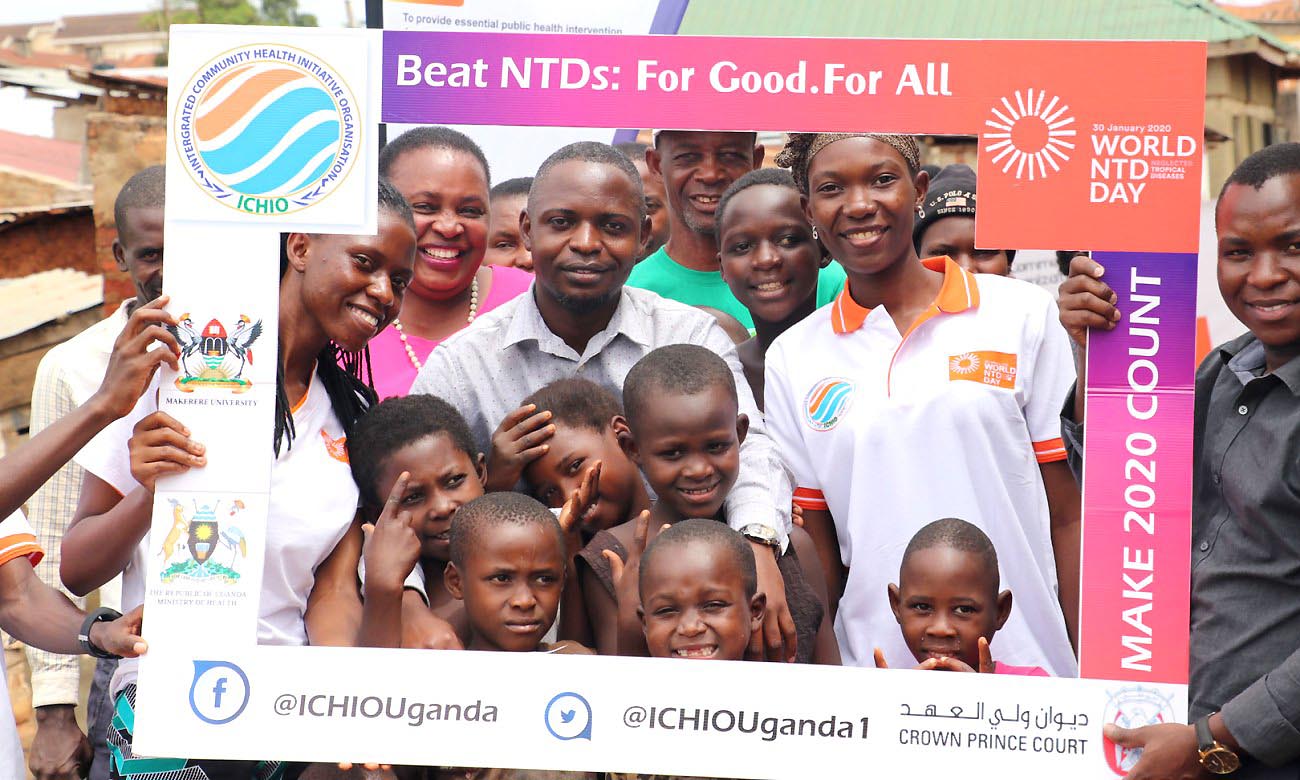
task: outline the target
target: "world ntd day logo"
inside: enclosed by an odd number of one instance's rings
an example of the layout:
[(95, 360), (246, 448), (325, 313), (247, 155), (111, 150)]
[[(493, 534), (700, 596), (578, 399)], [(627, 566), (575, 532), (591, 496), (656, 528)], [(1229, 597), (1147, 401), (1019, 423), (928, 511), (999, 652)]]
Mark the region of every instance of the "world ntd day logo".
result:
[(287, 46), (254, 43), (231, 50), (202, 66), (185, 85), (174, 119), (174, 135), (183, 164), (198, 186), (220, 203), (253, 215), (283, 215), (307, 208), (335, 191), (355, 166), (361, 129), (355, 96), (337, 72), (310, 53)]
[(1061, 170), (1059, 164), (1067, 162), (1075, 148), (1077, 130), (1073, 127), (1074, 117), (1068, 114), (1070, 108), (1057, 97), (1050, 96), (1043, 90), (1028, 89), (1014, 92), (1012, 100), (1004, 96), (991, 110), (991, 117), (984, 122), (990, 130), (983, 133), (985, 154), (990, 155), (989, 162), (1005, 174), (1010, 174), (1013, 166), (1015, 179), (1041, 179)]

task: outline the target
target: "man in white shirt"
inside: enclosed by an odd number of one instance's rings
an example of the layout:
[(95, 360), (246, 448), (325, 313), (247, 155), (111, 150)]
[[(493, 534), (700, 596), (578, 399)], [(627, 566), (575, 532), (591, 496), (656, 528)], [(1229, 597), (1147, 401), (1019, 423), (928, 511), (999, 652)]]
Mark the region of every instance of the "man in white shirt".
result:
[(552, 430), (544, 426), (500, 425), (525, 397), (562, 376), (582, 376), (621, 394), (623, 379), (637, 360), (656, 347), (677, 343), (699, 344), (718, 352), (732, 368), (740, 395), (740, 411), (751, 418), (751, 430), (741, 449), (741, 473), (723, 508), (730, 524), (747, 535), (755, 546), (760, 588), (768, 595), (768, 617), (752, 651), (764, 643), (769, 659), (793, 659), (794, 632), (775, 555), (785, 546), (792, 494), (787, 470), (764, 429), (732, 342), (709, 314), (646, 291), (623, 286), (642, 249), (649, 225), (639, 174), (623, 155), (606, 144), (584, 142), (563, 147), (544, 162), (535, 177), (521, 225), (523, 238), (533, 257), (536, 280), (529, 292), (477, 319), (473, 325), (443, 342), (429, 357), (411, 390), (443, 397), (464, 414), (480, 447), (489, 451), (489, 480), (499, 485), (515, 484), (525, 463), (539, 455)]
[[(31, 432), (33, 436), (86, 401), (101, 384), (116, 339), (134, 308), (158, 297), (162, 290), (164, 166), (152, 166), (133, 175), (120, 190), (113, 207), (118, 234), (112, 249), (119, 269), (129, 274), (136, 294), (118, 307), (112, 315), (47, 352), (37, 370), (31, 406)], [(37, 728), (28, 760), (36, 780), (75, 780), (87, 774), (93, 780), (107, 780), (109, 761), (105, 730), (113, 715), (107, 697), (107, 685), (116, 661), (99, 661), (88, 705), (89, 741), (77, 724), (74, 712), (79, 697), (80, 671), (78, 658), (27, 647)], [(59, 576), (59, 548), (77, 505), (83, 471), (71, 460), (40, 488), (29, 503), (30, 521), (47, 553), (36, 571), (41, 580), (71, 596), (80, 608), (85, 601), (65, 591)], [(120, 577), (100, 589), (101, 606), (120, 607)]]

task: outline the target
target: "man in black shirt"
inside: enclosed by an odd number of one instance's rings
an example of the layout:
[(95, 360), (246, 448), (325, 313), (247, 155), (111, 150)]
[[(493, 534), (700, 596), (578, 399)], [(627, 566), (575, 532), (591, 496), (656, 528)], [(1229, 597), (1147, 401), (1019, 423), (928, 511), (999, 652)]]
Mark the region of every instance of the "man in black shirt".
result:
[[(1300, 779), (1300, 143), (1271, 145), (1245, 160), (1225, 183), (1216, 208), (1219, 287), (1227, 306), (1250, 332), (1212, 351), (1197, 371), (1195, 406), (1189, 715), (1194, 725), (1164, 724), (1129, 730), (1108, 726), (1106, 735), (1119, 745), (1145, 748), (1141, 759), (1129, 774), (1130, 780), (1208, 776), (1241, 768), (1233, 777), (1261, 780)], [(1082, 380), (1088, 328), (1112, 329), (1119, 320), (1112, 291), (1102, 279), (1103, 269), (1088, 257), (1075, 257), (1060, 296), (1061, 320), (1077, 344)], [(1077, 392), (1063, 415), (1063, 434), (1073, 459), (1082, 453), (1082, 396)]]

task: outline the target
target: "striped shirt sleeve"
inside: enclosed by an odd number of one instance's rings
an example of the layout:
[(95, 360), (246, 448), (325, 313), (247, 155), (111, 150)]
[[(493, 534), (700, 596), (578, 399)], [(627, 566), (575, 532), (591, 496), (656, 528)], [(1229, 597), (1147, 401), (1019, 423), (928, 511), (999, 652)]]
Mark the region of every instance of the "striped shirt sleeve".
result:
[[(42, 581), (64, 593), (80, 608), (84, 608), (84, 598), (76, 597), (64, 588), (59, 573), (61, 543), (77, 507), (83, 471), (76, 463), (70, 462), (59, 469), (28, 501), (29, 518), (39, 544), (48, 552), (35, 570)], [(79, 700), (80, 666), (76, 656), (56, 654), (26, 645), (26, 654), (31, 673), (33, 707), (75, 703)], [(59, 353), (52, 351), (40, 363), (35, 380), (32, 399), (30, 434), (35, 435), (74, 409), (76, 404), (73, 391), (61, 367)]]

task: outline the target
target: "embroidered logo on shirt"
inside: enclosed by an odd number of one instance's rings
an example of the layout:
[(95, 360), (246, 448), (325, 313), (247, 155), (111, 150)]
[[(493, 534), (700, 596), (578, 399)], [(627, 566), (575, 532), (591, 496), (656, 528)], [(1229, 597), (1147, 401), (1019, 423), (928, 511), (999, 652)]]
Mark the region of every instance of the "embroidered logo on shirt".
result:
[(850, 380), (840, 377), (831, 377), (819, 381), (811, 389), (805, 398), (805, 420), (809, 427), (817, 431), (826, 431), (832, 429), (842, 420), (850, 405), (855, 385)]
[(346, 436), (342, 436), (337, 439), (332, 439), (323, 428), (320, 433), (324, 443), (327, 453), (336, 460), (343, 463), (349, 463), (349, 457), (346, 444)]
[(1017, 354), (989, 351), (974, 351), (950, 356), (948, 365), (950, 381), (965, 380), (1007, 389), (1014, 389), (1017, 375)]

